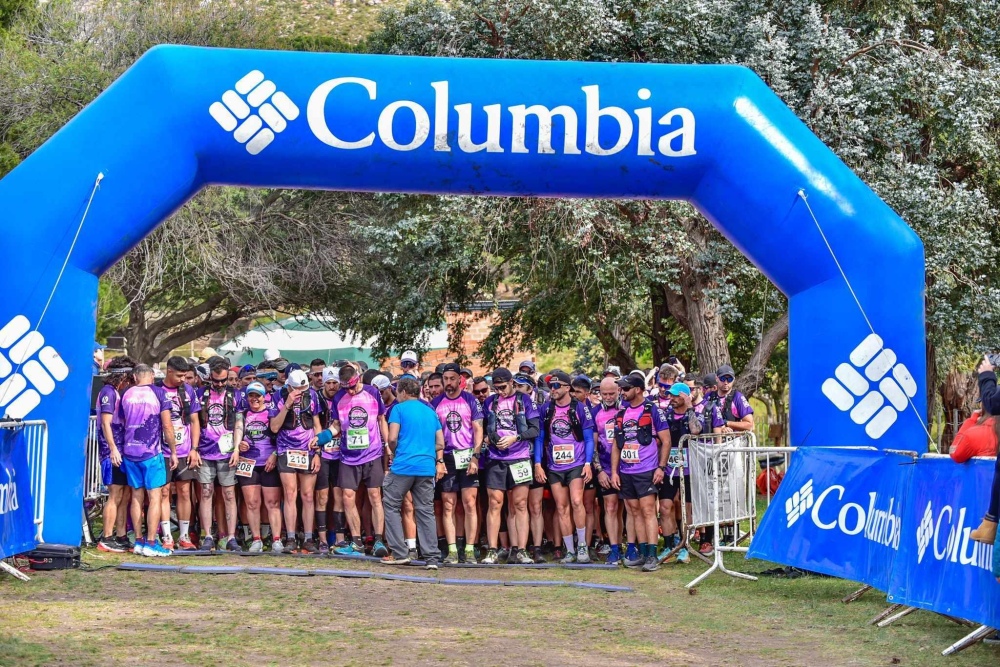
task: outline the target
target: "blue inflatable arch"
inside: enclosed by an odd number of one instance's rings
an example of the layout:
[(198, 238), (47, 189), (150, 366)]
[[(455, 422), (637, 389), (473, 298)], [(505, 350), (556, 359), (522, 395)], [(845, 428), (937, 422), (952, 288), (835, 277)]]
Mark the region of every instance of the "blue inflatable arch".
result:
[[(741, 67), (478, 60), (250, 51), (163, 46), (151, 50), (93, 103), (0, 182), (0, 223), (9, 283), (0, 310), (0, 414), (48, 420), (50, 431), (44, 540), (78, 544), (82, 533), (79, 519), (98, 277), (199, 189), (214, 184), (369, 191), (567, 197), (666, 198), (689, 200), (790, 298), (791, 444), (868, 445), (924, 450), (925, 393), (922, 244), (912, 230), (799, 121), (754, 73)], [(858, 298), (854, 299), (833, 257), (834, 253)], [(827, 239), (810, 216), (804, 193)]]

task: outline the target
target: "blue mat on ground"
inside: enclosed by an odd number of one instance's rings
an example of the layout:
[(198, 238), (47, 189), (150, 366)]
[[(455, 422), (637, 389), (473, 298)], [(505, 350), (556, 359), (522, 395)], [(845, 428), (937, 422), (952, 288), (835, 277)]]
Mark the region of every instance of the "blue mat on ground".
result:
[(137, 563), (128, 562), (119, 564), (117, 569), (121, 570), (144, 571), (166, 571), (175, 572), (181, 570), (183, 566), (177, 565), (171, 565), (152, 563)]
[(269, 567), (252, 567), (245, 570), (250, 574), (273, 574), (289, 576), (309, 576), (312, 574), (309, 570), (293, 568)]
[(381, 562), (381, 557), (371, 556), (366, 554), (348, 555), (336, 554), (331, 552), (328, 557), (342, 559), (357, 560), (373, 562)]
[(172, 555), (179, 556), (201, 556), (224, 555), (228, 552), (218, 552), (206, 550), (175, 550)]
[(219, 574), (232, 574), (243, 573), (247, 571), (245, 567), (229, 566), (184, 566), (179, 571), (183, 573)]
[(373, 578), (373, 573), (365, 571), (347, 570), (315, 569), (317, 570), (310, 570), (311, 574), (321, 576), (333, 576), (349, 578)]
[(515, 580), (511, 581), (505, 581), (504, 585), (513, 587), (517, 586), (538, 587), (557, 587), (570, 585), (566, 582), (558, 581), (534, 580), (518, 581)]
[(575, 563), (573, 564), (558, 565), (562, 568), (574, 570), (615, 570), (619, 569), (619, 566), (614, 564), (600, 563), (591, 563), (589, 564)]
[(501, 586), (505, 583), (499, 580), (477, 579), (452, 579), (442, 579), (438, 580), (440, 584), (459, 585), (480, 585)]
[(634, 590), (630, 587), (600, 584), (583, 582), (571, 583), (567, 582), (567, 585), (577, 588), (600, 590), (611, 592), (631, 592)]
[(423, 577), (415, 576), (380, 573), (373, 574), (373, 578), (387, 580), (412, 582), (413, 583), (437, 583), (438, 579), (435, 577)]

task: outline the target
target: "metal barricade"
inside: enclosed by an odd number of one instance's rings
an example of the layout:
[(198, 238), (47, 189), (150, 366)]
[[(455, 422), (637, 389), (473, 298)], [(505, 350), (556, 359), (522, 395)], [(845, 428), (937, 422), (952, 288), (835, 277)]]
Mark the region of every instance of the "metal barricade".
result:
[(48, 431), (47, 422), (43, 420), (32, 420), (30, 421), (16, 421), (0, 423), (0, 428), (23, 430), (23, 435), (27, 451), (27, 458), (30, 475), (30, 486), (34, 504), (33, 511), (36, 539), (39, 543), (43, 542), (45, 507), (45, 495), (48, 451)]
[(97, 438), (98, 420), (97, 416), (91, 416), (88, 431), (86, 446), (86, 458), (84, 484), (84, 500), (97, 500), (105, 497), (108, 491), (103, 482), (103, 478)]

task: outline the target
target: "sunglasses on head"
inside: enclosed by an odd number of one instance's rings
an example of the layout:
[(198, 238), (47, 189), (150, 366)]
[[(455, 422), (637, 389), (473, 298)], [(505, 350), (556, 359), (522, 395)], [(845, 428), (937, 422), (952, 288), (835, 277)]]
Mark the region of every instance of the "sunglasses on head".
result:
[(730, 383), (734, 381), (734, 376), (729, 375), (725, 375), (723, 376), (719, 376), (718, 379), (721, 383), (722, 382)]

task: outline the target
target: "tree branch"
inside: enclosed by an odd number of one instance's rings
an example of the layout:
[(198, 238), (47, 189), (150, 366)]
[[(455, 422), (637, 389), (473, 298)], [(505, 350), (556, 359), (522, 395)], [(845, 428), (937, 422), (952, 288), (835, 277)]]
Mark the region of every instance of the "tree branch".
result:
[(763, 381), (770, 358), (777, 345), (787, 336), (789, 327), (789, 320), (787, 310), (765, 331), (746, 366), (740, 375), (735, 387), (749, 398), (754, 394)]
[(207, 318), (179, 330), (162, 339), (149, 353), (151, 359), (159, 360), (164, 358), (174, 349), (208, 334), (214, 333), (225, 327), (229, 326), (246, 315), (241, 312), (231, 310), (212, 318)]

